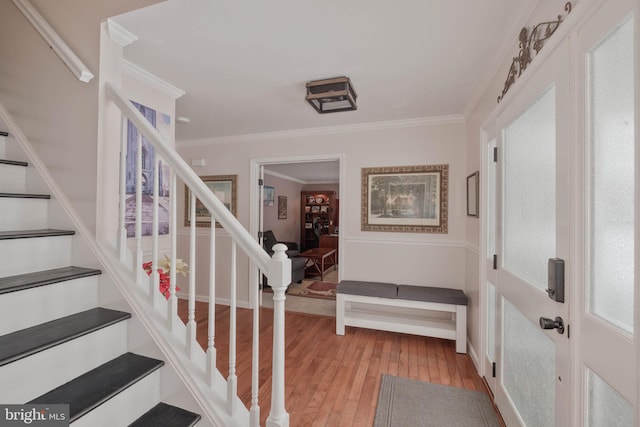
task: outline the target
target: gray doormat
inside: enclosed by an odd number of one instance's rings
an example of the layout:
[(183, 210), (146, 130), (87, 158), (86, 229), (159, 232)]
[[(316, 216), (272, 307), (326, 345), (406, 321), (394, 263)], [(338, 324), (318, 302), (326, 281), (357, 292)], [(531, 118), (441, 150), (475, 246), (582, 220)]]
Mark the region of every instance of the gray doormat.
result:
[(444, 426), (467, 427), (499, 427), (497, 417), (490, 399), (485, 393), (453, 387), (402, 378), (383, 374), (378, 399), (374, 427), (440, 427)]

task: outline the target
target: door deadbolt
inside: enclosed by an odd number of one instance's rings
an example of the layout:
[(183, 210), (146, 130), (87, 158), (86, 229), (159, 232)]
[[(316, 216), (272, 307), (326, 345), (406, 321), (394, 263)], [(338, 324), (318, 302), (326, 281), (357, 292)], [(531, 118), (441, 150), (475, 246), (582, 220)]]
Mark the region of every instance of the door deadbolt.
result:
[(558, 334), (563, 334), (565, 329), (563, 319), (560, 317), (556, 317), (555, 320), (550, 318), (540, 317), (539, 321), (541, 329), (557, 329)]

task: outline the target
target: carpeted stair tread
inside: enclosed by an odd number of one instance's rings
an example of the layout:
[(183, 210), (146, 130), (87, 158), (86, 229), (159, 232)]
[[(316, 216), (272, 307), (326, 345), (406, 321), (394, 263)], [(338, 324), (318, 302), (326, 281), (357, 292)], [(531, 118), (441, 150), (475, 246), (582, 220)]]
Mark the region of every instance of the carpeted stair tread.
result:
[(128, 427), (190, 427), (195, 425), (201, 418), (199, 414), (188, 411), (178, 407), (166, 404), (166, 403), (159, 403), (131, 424)]
[(28, 163), (27, 162), (17, 161), (12, 160), (0, 159), (0, 164), (10, 165), (15, 166), (20, 166), (27, 167), (28, 165)]
[(41, 403), (52, 404), (70, 404), (70, 422), (74, 421), (158, 369), (164, 365), (163, 361), (131, 353), (126, 353), (36, 398), (28, 403), (33, 404)]
[(26, 238), (50, 237), (61, 236), (65, 236), (74, 235), (76, 231), (70, 230), (48, 229), (39, 229), (35, 230), (20, 230), (4, 231), (0, 232), (0, 240), (4, 240)]
[(130, 313), (102, 308), (95, 308), (78, 313), (4, 335), (0, 337), (0, 367), (7, 364), (71, 340), (116, 323), (127, 319), (131, 317)]
[(0, 278), (0, 294), (23, 290), (57, 283), (101, 274), (101, 270), (74, 266), (65, 267), (12, 276), (4, 277)]
[(14, 198), (35, 199), (50, 199), (51, 197), (50, 195), (46, 194), (38, 194), (16, 193), (4, 193), (0, 192), (0, 198)]

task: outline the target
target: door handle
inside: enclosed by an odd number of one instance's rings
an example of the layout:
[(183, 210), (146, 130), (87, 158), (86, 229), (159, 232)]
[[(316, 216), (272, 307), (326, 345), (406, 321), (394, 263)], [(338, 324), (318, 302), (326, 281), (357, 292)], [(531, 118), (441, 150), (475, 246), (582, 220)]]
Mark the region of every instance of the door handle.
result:
[(540, 317), (539, 321), (541, 329), (557, 329), (558, 334), (563, 334), (565, 329), (563, 320), (560, 316), (553, 319), (542, 317)]

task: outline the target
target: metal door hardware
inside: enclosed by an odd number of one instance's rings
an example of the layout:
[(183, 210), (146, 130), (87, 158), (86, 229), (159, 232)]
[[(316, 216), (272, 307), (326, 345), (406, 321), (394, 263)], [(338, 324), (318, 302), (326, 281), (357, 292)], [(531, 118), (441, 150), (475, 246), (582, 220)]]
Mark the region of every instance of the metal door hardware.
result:
[(550, 318), (540, 317), (539, 321), (541, 329), (557, 329), (558, 334), (563, 334), (565, 329), (563, 319), (560, 317), (556, 317), (555, 320)]

